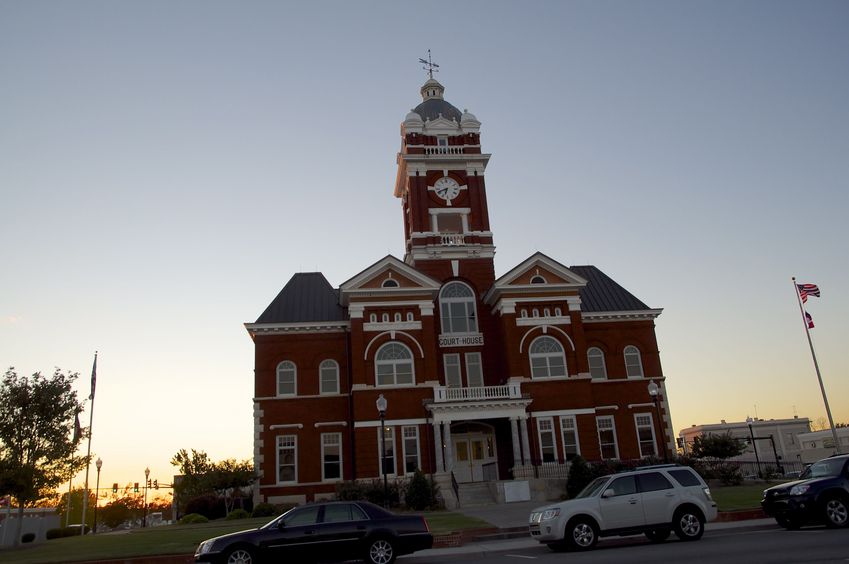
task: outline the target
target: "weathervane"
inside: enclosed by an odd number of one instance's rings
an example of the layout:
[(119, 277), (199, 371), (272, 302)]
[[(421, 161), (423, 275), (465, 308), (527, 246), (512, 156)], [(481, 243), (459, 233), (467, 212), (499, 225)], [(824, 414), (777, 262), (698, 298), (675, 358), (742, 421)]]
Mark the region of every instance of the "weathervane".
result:
[(419, 62), (425, 65), (423, 68), (424, 70), (428, 71), (429, 77), (431, 79), (433, 79), (433, 73), (438, 71), (439, 64), (432, 63), (431, 56), (431, 51), (432, 50), (428, 49), (428, 59), (419, 58)]

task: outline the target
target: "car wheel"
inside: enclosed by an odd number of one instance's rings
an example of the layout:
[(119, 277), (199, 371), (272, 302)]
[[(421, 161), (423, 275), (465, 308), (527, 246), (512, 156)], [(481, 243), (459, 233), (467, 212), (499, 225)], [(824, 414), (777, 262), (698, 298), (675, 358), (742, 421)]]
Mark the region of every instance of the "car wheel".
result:
[(825, 499), (823, 504), (825, 521), (826, 525), (833, 528), (843, 528), (849, 526), (849, 510), (846, 499), (838, 496), (833, 496)]
[(370, 564), (390, 564), (395, 561), (396, 556), (392, 542), (385, 538), (376, 538), (369, 542), (365, 561)]
[(799, 529), (801, 525), (799, 521), (791, 517), (781, 515), (783, 516), (776, 516), (775, 519), (778, 524), (782, 527), (788, 530), (794, 530)]
[(583, 517), (576, 517), (569, 521), (566, 527), (565, 534), (565, 541), (573, 548), (579, 550), (587, 550), (593, 548), (597, 542), (598, 538), (598, 531), (595, 524), (590, 519)]
[(688, 541), (692, 541), (700, 539), (704, 532), (704, 519), (699, 512), (691, 508), (684, 508), (677, 511), (673, 519), (673, 528), (677, 537), (682, 540)]
[(652, 529), (645, 532), (645, 536), (652, 542), (658, 543), (666, 540), (671, 534), (671, 530), (664, 528), (659, 529)]
[(256, 564), (257, 560), (254, 555), (252, 550), (246, 547), (236, 547), (229, 549), (225, 555), (224, 561), (227, 564)]

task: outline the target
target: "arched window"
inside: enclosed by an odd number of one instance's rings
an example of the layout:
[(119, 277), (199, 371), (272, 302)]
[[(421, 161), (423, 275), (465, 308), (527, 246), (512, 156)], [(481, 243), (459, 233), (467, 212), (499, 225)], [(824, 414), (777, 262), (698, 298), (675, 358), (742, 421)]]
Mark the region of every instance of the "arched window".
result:
[(539, 311), (537, 308), (533, 308), (532, 311), (532, 315), (534, 318), (539, 317)]
[(592, 347), (587, 350), (587, 355), (590, 374), (593, 379), (606, 379), (607, 375), (604, 354), (600, 348), (596, 347)]
[(413, 322), (414, 320), (414, 314), (411, 312), (407, 312), (406, 318), (408, 322)]
[(383, 313), (382, 316), (382, 322), (389, 322), (389, 314), (387, 313)]
[(441, 328), (443, 334), (456, 333), (474, 333), (478, 331), (477, 325), (475, 296), (471, 289), (465, 284), (458, 282), (452, 282), (445, 285), (441, 290), (440, 297)]
[(544, 317), (550, 317), (550, 309), (548, 308), (544, 308), (544, 314), (543, 312)]
[(339, 394), (339, 367), (337, 362), (331, 359), (326, 359), (320, 365), (320, 394)]
[(382, 287), (385, 288), (392, 288), (399, 287), (399, 283), (395, 280), (390, 278), (386, 278), (382, 283)]
[(277, 396), (293, 396), (297, 394), (296, 374), (297, 370), (295, 364), (290, 361), (281, 361), (277, 367)]
[(401, 343), (393, 341), (385, 344), (378, 349), (375, 358), (376, 386), (409, 385), (414, 383), (414, 369), (413, 356), (409, 348)]
[(561, 308), (557, 307), (556, 309), (555, 307), (555, 316), (559, 317), (562, 316), (562, 312)]
[(371, 323), (373, 323), (377, 322), (377, 316), (375, 313), (371, 313), (369, 318)]
[(555, 338), (548, 336), (541, 336), (534, 340), (531, 345), (529, 351), (531, 370), (531, 377), (534, 379), (540, 378), (563, 377), (567, 376), (566, 365), (566, 361), (563, 347)]
[(625, 347), (624, 352), (624, 356), (627, 378), (640, 378), (644, 377), (643, 369), (642, 365), (640, 352), (638, 348), (632, 345), (630, 345)]
[(394, 315), (394, 321), (396, 322), (400, 322), (402, 321), (402, 317), (400, 312), (396, 312)]
[(527, 309), (522, 309), (521, 312), (521, 317), (523, 318), (527, 318)]
[(545, 284), (546, 280), (540, 275), (536, 275), (531, 278), (530, 283), (533, 284)]

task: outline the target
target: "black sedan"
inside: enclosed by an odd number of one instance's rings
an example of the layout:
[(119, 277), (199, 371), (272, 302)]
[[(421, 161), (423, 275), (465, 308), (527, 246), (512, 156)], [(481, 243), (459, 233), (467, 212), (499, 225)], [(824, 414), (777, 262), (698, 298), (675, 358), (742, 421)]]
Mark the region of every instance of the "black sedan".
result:
[(391, 564), (397, 556), (432, 547), (433, 539), (424, 517), (412, 515), (396, 515), (368, 501), (319, 503), (294, 508), (259, 528), (216, 537), (202, 542), (195, 553), (195, 561), (228, 564), (253, 564), (267, 562), (282, 562), (337, 561), (362, 559), (371, 564)]
[(767, 515), (773, 516), (780, 525), (788, 529), (795, 529), (807, 523), (823, 523), (830, 527), (843, 528), (849, 526), (849, 455), (840, 455), (821, 460), (811, 465), (800, 475), (799, 480), (779, 485), (766, 489), (761, 503), (764, 511)]

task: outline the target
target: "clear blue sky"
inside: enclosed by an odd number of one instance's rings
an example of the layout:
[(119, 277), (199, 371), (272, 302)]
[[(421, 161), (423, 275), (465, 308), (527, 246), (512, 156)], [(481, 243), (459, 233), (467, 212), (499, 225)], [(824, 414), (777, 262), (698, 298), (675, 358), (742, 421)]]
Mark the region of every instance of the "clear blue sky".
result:
[(400, 121), (420, 100), (418, 90), (426, 77), (417, 60), (431, 48), (449, 101), (481, 119), (483, 149), (493, 154), (486, 181), (500, 275), (538, 250), (566, 264), (595, 264), (648, 304), (665, 310), (656, 327), (675, 429), (721, 419), (821, 417), (824, 412), (790, 277), (820, 285), (822, 298), (809, 301), (818, 355), (836, 419), (849, 422), (849, 291), (849, 223), (849, 3), (837, 1), (402, 2), (0, 1), (0, 363), (27, 374), (59, 367), (81, 373), (80, 394), (86, 396), (93, 351), (101, 351), (93, 449), (104, 461), (102, 483), (141, 481), (146, 465), (164, 483), (174, 471), (168, 460), (180, 448), (204, 449), (215, 459), (252, 456), (253, 344), (241, 324), (254, 321), (294, 272), (321, 270), (335, 286), (386, 254), (404, 255), (400, 203), (392, 195)]

